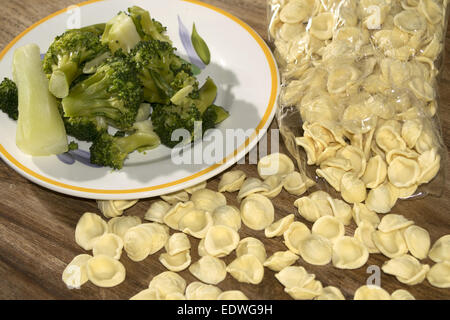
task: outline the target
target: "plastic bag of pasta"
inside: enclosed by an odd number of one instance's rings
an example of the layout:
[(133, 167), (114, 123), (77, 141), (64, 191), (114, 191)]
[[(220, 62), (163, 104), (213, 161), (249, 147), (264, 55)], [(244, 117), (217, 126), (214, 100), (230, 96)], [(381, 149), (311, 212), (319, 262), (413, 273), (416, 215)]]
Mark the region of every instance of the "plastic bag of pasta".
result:
[[(323, 188), (341, 192), (345, 201), (344, 192), (359, 192), (358, 202), (362, 199), (377, 212), (388, 211), (398, 199), (428, 194), (439, 195), (443, 190), (447, 151), (442, 139), (438, 115), (439, 104), (437, 83), (441, 69), (447, 23), (447, 0), (268, 0), (269, 22), (269, 35), (282, 77), (282, 88), (277, 116), (279, 127), (289, 150), (297, 160), (300, 167)], [(378, 202), (385, 202), (382, 210), (375, 207)]]

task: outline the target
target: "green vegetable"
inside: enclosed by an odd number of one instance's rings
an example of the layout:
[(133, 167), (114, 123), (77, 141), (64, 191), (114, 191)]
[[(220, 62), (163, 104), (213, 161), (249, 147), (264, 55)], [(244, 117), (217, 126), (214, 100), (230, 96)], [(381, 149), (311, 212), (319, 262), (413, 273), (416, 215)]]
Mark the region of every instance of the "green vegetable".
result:
[(127, 136), (112, 136), (107, 133), (102, 134), (95, 140), (90, 149), (91, 157), (91, 163), (103, 166), (108, 166), (114, 169), (120, 170), (123, 166), (125, 160), (129, 154), (137, 150), (141, 151), (154, 148), (160, 144), (158, 136), (153, 132), (150, 120), (135, 126), (137, 128), (133, 133)]
[(137, 75), (137, 71), (134, 64), (125, 55), (118, 54), (112, 58), (108, 59), (97, 69), (95, 73), (86, 79), (76, 84), (71, 90), (69, 95), (62, 100), (62, 104), (65, 118), (82, 117), (93, 118), (99, 116), (104, 117), (108, 124), (120, 129), (128, 129), (134, 124), (138, 110), (141, 104), (143, 97), (142, 87)]
[(171, 43), (170, 39), (166, 35), (162, 34), (167, 30), (161, 23), (151, 18), (150, 13), (147, 11), (137, 6), (134, 6), (128, 9), (129, 14), (133, 21), (139, 34), (143, 40), (157, 40), (165, 42)]
[(102, 117), (99, 116), (95, 117), (83, 117), (63, 118), (67, 134), (79, 140), (83, 141), (92, 142), (100, 135), (107, 132), (108, 126), (107, 121)]
[(207, 113), (214, 113), (215, 115), (215, 125), (220, 123), (227, 119), (229, 116), (229, 112), (226, 111), (226, 110), (219, 106), (213, 105), (212, 105), (205, 111), (205, 115)]
[(131, 17), (124, 12), (120, 12), (117, 16), (112, 19), (106, 24), (104, 32), (102, 36), (102, 43), (107, 44), (112, 52), (115, 52), (120, 49), (127, 53), (131, 51), (141, 40), (141, 38)]
[(75, 30), (70, 30), (57, 37), (48, 50), (44, 58), (43, 65), (44, 71), (48, 74), (50, 79), (49, 88), (50, 92), (58, 98), (63, 98), (68, 95), (70, 86), (74, 79), (82, 73), (83, 65), (88, 61), (92, 60), (98, 56), (103, 54), (108, 50), (106, 46), (102, 45), (100, 40), (98, 34), (87, 31)]
[(203, 39), (198, 33), (195, 26), (194, 22), (191, 38), (192, 43), (195, 50), (202, 61), (207, 65), (210, 63), (211, 57), (210, 51), (206, 43)]
[(73, 141), (71, 141), (68, 146), (68, 151), (71, 151), (79, 149), (79, 147), (78, 143), (77, 143)]
[(91, 25), (77, 29), (70, 29), (73, 30), (78, 30), (84, 32), (91, 32), (96, 34), (99, 36), (101, 36), (104, 32), (106, 25), (105, 23), (101, 23), (97, 24)]
[(210, 77), (208, 77), (205, 83), (199, 91), (199, 97), (197, 105), (197, 107), (202, 114), (207, 108), (213, 104), (215, 99), (216, 99), (217, 93), (217, 87), (214, 82)]
[(18, 96), (17, 87), (15, 83), (11, 80), (7, 78), (5, 78), (0, 85), (0, 110), (7, 114), (11, 119), (16, 120), (18, 119)]
[(19, 149), (25, 153), (34, 156), (44, 156), (65, 153), (68, 149), (68, 143), (64, 125), (58, 109), (58, 103), (55, 97), (49, 92), (48, 85), (48, 80), (42, 68), (42, 64), (40, 56), (40, 48), (34, 44), (30, 44), (15, 50), (13, 60), (13, 70), (14, 80), (17, 86), (18, 92), (18, 110), (19, 112), (16, 135), (16, 143)]

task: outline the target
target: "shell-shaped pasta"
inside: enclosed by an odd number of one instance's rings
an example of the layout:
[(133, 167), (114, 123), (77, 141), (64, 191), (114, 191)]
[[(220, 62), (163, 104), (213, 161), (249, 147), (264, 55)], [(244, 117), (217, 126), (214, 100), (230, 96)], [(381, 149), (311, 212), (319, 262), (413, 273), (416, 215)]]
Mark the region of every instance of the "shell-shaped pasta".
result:
[(304, 175), (303, 175), (296, 171), (295, 171), (285, 176), (283, 184), (284, 189), (291, 194), (299, 196), (306, 192), (307, 190), (315, 184), (315, 182)]
[(419, 11), (423, 14), (430, 24), (437, 24), (442, 21), (443, 15), (443, 9), (441, 5), (432, 0), (421, 0), (418, 6)]
[(328, 201), (332, 210), (334, 217), (343, 224), (345, 225), (349, 225), (352, 219), (352, 209), (350, 205), (349, 205), (345, 202), (339, 199), (335, 199), (330, 197)]
[(183, 191), (180, 191), (164, 195), (161, 196), (162, 199), (167, 202), (173, 205), (174, 205), (180, 202), (185, 202), (189, 201), (189, 195), (186, 191), (182, 190)]
[(289, 2), (284, 6), (282, 8), (280, 12), (280, 20), (285, 23), (298, 23), (303, 22), (309, 18), (313, 14), (316, 9), (316, 0), (308, 0), (304, 1), (298, 0), (294, 0)]
[(325, 12), (316, 16), (311, 19), (309, 32), (314, 36), (320, 40), (327, 40), (333, 37), (334, 18), (334, 13)]
[(320, 235), (316, 234), (311, 234), (302, 240), (299, 245), (298, 250), (303, 260), (310, 264), (315, 265), (324, 265), (328, 264), (331, 260), (332, 256), (332, 245), (330, 241), (326, 238)]
[(324, 167), (323, 169), (321, 168), (316, 170), (316, 174), (320, 177), (324, 178), (336, 191), (340, 192), (340, 186), (342, 178), (346, 171), (342, 169), (333, 167)]
[(393, 214), (387, 214), (382, 217), (380, 224), (378, 226), (378, 230), (379, 230), (386, 233), (389, 232), (406, 228), (414, 224), (414, 221), (409, 220), (404, 217), (403, 215)]
[(234, 192), (239, 190), (244, 182), (246, 178), (246, 173), (241, 170), (234, 170), (225, 173), (222, 176), (218, 186), (218, 191), (221, 192)]
[(334, 267), (341, 269), (356, 269), (361, 267), (367, 262), (369, 255), (367, 248), (358, 239), (351, 237), (345, 236), (340, 238), (334, 243), (333, 248), (332, 262)]
[(437, 263), (446, 261), (450, 261), (450, 235), (445, 235), (438, 239), (433, 245), (429, 252), (428, 257), (432, 260)]
[(271, 188), (271, 187), (263, 182), (259, 179), (257, 178), (251, 177), (246, 179), (242, 185), (237, 197), (237, 198), (239, 202), (246, 197), (252, 194), (262, 192), (269, 192)]
[(284, 291), (290, 295), (293, 299), (298, 300), (310, 300), (315, 298), (320, 295), (323, 291), (323, 287), (320, 281), (316, 280), (312, 280), (312, 281), (303, 287), (299, 287), (285, 288)]
[(263, 243), (259, 240), (255, 238), (251, 237), (248, 237), (241, 240), (236, 248), (236, 256), (239, 257), (247, 254), (254, 255), (262, 264), (266, 260), (267, 256), (265, 248)]
[(205, 238), (204, 244), (206, 252), (212, 256), (221, 257), (225, 256), (232, 252), (238, 245), (240, 238), (238, 233), (233, 229), (227, 226), (221, 225), (216, 225), (210, 227), (207, 232)]
[(198, 250), (198, 255), (201, 257), (208, 255), (209, 255), (205, 248), (204, 242), (205, 244), (205, 240), (204, 238), (200, 240), (198, 245), (197, 252)]
[(191, 283), (186, 287), (186, 291), (185, 295), (187, 300), (217, 300), (217, 299), (220, 295), (222, 293), (221, 289), (213, 285), (206, 284), (196, 281)]
[(238, 290), (229, 290), (221, 293), (217, 298), (217, 300), (249, 300), (248, 298), (242, 291)]
[(296, 137), (295, 141), (296, 145), (300, 146), (305, 150), (307, 157), (307, 164), (309, 165), (313, 165), (317, 163), (317, 153), (314, 141), (312, 138), (305, 136), (303, 137)]
[(265, 235), (267, 238), (271, 238), (283, 235), (283, 234), (294, 220), (295, 217), (293, 213), (284, 217), (273, 223), (265, 229)]
[(145, 223), (139, 226), (147, 231), (147, 233), (151, 235), (151, 243), (150, 241), (151, 247), (150, 254), (153, 254), (163, 248), (167, 242), (169, 237), (169, 231), (167, 227), (167, 226), (156, 223)]
[(136, 204), (139, 200), (97, 200), (98, 207), (103, 214), (106, 218), (112, 218), (120, 216), (123, 214), (123, 211), (131, 207)]
[(421, 183), (427, 183), (433, 179), (439, 171), (440, 167), (440, 163), (441, 157), (437, 152), (435, 148), (433, 148), (422, 153), (418, 158), (418, 162), (420, 167), (421, 173), (417, 183), (423, 184)]
[(387, 183), (385, 183), (369, 191), (365, 204), (366, 204), (367, 208), (378, 213), (388, 213), (392, 208), (395, 204), (397, 200), (397, 197)]
[(108, 224), (108, 229), (110, 233), (113, 233), (117, 235), (123, 239), (126, 232), (129, 229), (140, 224), (141, 224), (141, 220), (139, 217), (135, 216), (122, 216), (120, 217), (116, 217), (109, 220), (107, 224)]
[(126, 276), (126, 272), (125, 268), (122, 263), (117, 260), (107, 256), (103, 255), (99, 255), (94, 257), (87, 261), (86, 267), (88, 279), (95, 285), (99, 287), (105, 287), (105, 288), (117, 286), (124, 281)]
[(409, 148), (413, 148), (415, 145), (418, 139), (419, 138), (423, 128), (423, 125), (421, 121), (416, 119), (411, 119), (413, 120), (407, 120), (403, 123), (402, 128), (401, 135), (404, 140)]
[(263, 264), (264, 267), (268, 267), (269, 269), (273, 271), (278, 272), (287, 267), (290, 266), (296, 262), (299, 258), (300, 257), (292, 252), (293, 251), (288, 250), (286, 251), (279, 251), (274, 253), (273, 255), (266, 259), (266, 260)]
[(406, 144), (401, 135), (401, 125), (396, 121), (389, 120), (375, 131), (375, 140), (377, 144), (383, 151), (388, 152), (391, 150), (401, 150), (406, 149)]
[(377, 155), (370, 158), (367, 164), (364, 174), (361, 179), (365, 183), (366, 187), (372, 189), (377, 187), (385, 181), (387, 174), (387, 167), (386, 163), (381, 156)]
[(192, 194), (191, 199), (197, 209), (200, 209), (212, 213), (214, 212), (216, 208), (226, 205), (226, 198), (222, 193), (213, 191), (208, 189), (202, 189), (197, 191)]
[(340, 186), (342, 198), (347, 202), (352, 203), (358, 203), (363, 202), (366, 198), (367, 195), (365, 183), (355, 175), (353, 173), (347, 172), (342, 177)]
[(72, 261), (67, 265), (63, 272), (62, 277), (63, 282), (70, 288), (78, 288), (84, 284), (88, 281), (87, 271), (86, 267), (87, 263), (92, 257), (91, 255), (85, 254), (75, 256)]
[(418, 98), (428, 102), (433, 101), (435, 98), (435, 92), (431, 84), (427, 81), (418, 77), (416, 77), (409, 82), (409, 87), (413, 92), (416, 96)]
[(358, 178), (362, 177), (365, 171), (367, 163), (366, 164), (366, 159), (364, 153), (362, 149), (351, 146), (347, 146), (343, 148), (342, 148), (337, 152), (336, 156), (337, 158), (341, 158), (349, 160), (351, 164), (351, 169), (350, 171), (355, 174)]
[(226, 264), (221, 260), (215, 257), (211, 256), (204, 256), (199, 260), (191, 265), (189, 268), (189, 270), (196, 278), (205, 283), (215, 285), (223, 281), (226, 277), (227, 272), (226, 269)]
[(408, 291), (403, 289), (399, 289), (395, 291), (391, 294), (392, 301), (393, 300), (416, 300), (414, 296)]
[(390, 295), (387, 291), (380, 287), (375, 285), (364, 285), (357, 289), (354, 294), (354, 300), (391, 300), (391, 296)]
[(159, 260), (163, 266), (167, 268), (169, 270), (174, 272), (178, 272), (182, 271), (186, 269), (190, 266), (192, 260), (190, 254), (189, 250), (185, 250), (187, 251), (180, 252), (173, 255), (171, 255), (167, 253), (163, 253), (159, 256)]
[(380, 231), (376, 231), (372, 233), (372, 238), (374, 243), (381, 253), (390, 258), (400, 257), (408, 252), (408, 248), (400, 230), (396, 230), (386, 233)]
[(290, 23), (285, 23), (283, 24), (282, 24), (278, 31), (279, 31), (279, 37), (285, 41), (287, 42), (295, 40), (295, 39), (299, 34), (303, 34), (306, 30), (305, 26), (303, 24), (299, 23), (292, 24)]
[(122, 238), (112, 233), (106, 233), (95, 241), (93, 245), (93, 255), (96, 256), (101, 255), (105, 255), (117, 260), (119, 260), (121, 256), (124, 244)]
[(299, 221), (295, 221), (289, 225), (288, 229), (283, 233), (284, 241), (285, 245), (287, 246), (289, 250), (296, 254), (300, 254), (299, 247), (302, 241), (311, 235), (311, 232), (306, 225)]
[(275, 176), (270, 176), (264, 180), (264, 184), (270, 187), (269, 191), (265, 191), (260, 194), (263, 195), (267, 197), (272, 199), (279, 195), (282, 190), (284, 182), (284, 180), (282, 176), (274, 175)]
[(254, 285), (261, 283), (264, 275), (264, 269), (263, 265), (259, 259), (255, 255), (251, 254), (245, 254), (232, 261), (226, 268), (227, 272), (231, 274), (237, 281), (245, 283), (256, 284)]
[(185, 189), (184, 192), (185, 190), (188, 194), (192, 194), (197, 191), (203, 189), (205, 189), (207, 185), (207, 181), (205, 181)]
[(360, 78), (360, 72), (357, 68), (352, 65), (348, 65), (342, 64), (344, 65), (335, 65), (330, 71), (328, 76), (327, 85), (328, 92), (331, 94), (339, 94), (344, 92)]
[(164, 223), (164, 217), (169, 210), (171, 209), (171, 205), (168, 203), (162, 200), (158, 200), (154, 202), (153, 202), (149, 208), (146, 212), (144, 218), (146, 220), (160, 223)]
[(141, 291), (135, 295), (130, 298), (129, 300), (161, 300), (159, 296), (158, 297), (158, 292), (154, 289), (148, 289), (148, 288)]
[(374, 227), (371, 223), (364, 220), (359, 223), (359, 224), (357, 228), (354, 233), (354, 238), (355, 238), (361, 242), (367, 249), (369, 253), (378, 253), (380, 252), (374, 243), (372, 237), (372, 233), (376, 231)]
[(314, 198), (314, 193), (307, 197), (303, 197), (298, 199), (294, 202), (294, 206), (296, 206), (300, 215), (307, 220), (311, 222), (315, 222), (320, 216), (333, 215), (333, 212), (328, 201), (329, 197), (328, 193), (326, 198)]
[(284, 268), (279, 272), (275, 274), (275, 278), (286, 288), (290, 288), (297, 287), (301, 288), (306, 286), (312, 282), (315, 278), (315, 274), (309, 274), (304, 267), (298, 266), (289, 266)]
[(259, 176), (263, 179), (267, 179), (269, 176), (276, 175), (284, 177), (295, 170), (294, 162), (286, 155), (282, 153), (274, 153), (260, 159), (258, 163), (257, 168)]
[(394, 18), (394, 23), (396, 27), (405, 32), (412, 34), (426, 30), (426, 22), (424, 18), (419, 14), (417, 10), (404, 10), (397, 14)]
[(194, 209), (194, 204), (191, 200), (187, 202), (180, 202), (171, 207), (168, 212), (164, 215), (163, 220), (164, 223), (172, 229), (177, 230), (178, 230), (179, 224), (180, 219), (188, 212)]
[(339, 288), (332, 286), (328, 286), (324, 288), (323, 288), (322, 292), (317, 298), (316, 296), (316, 300), (346, 300)]
[(179, 293), (184, 294), (186, 287), (186, 281), (178, 274), (174, 272), (170, 271), (166, 271), (159, 274), (152, 279), (149, 284), (149, 289), (156, 291), (158, 296), (161, 299), (166, 299), (167, 296), (174, 293)]
[(149, 223), (147, 224), (142, 224), (128, 229), (124, 236), (124, 248), (129, 258), (136, 262), (144, 260), (147, 256), (160, 250), (165, 244), (168, 238), (168, 231), (161, 225), (154, 223)]
[(428, 265), (423, 265), (415, 258), (407, 254), (405, 254), (398, 257), (392, 259), (388, 261), (383, 264), (382, 269), (384, 273), (392, 275), (396, 277), (398, 281), (409, 285), (413, 285), (421, 283), (425, 278), (427, 273), (430, 269)]
[(388, 171), (388, 176), (390, 181), (394, 186), (399, 187), (409, 187), (415, 184), (419, 178), (421, 172), (419, 165), (417, 161), (400, 156), (398, 156), (389, 164)]
[(186, 233), (196, 238), (201, 239), (205, 237), (207, 232), (209, 228), (213, 226), (213, 221), (211, 213), (200, 209), (192, 209), (182, 216), (178, 224), (178, 229), (185, 233)]
[(312, 234), (316, 234), (326, 238), (333, 243), (339, 238), (345, 235), (345, 228), (343, 223), (335, 217), (331, 216), (323, 216), (316, 221), (313, 225), (311, 230)]
[(427, 274), (427, 279), (430, 284), (435, 287), (442, 288), (450, 288), (450, 262), (446, 261), (445, 262), (441, 262), (434, 265), (430, 269)]
[(108, 232), (108, 225), (100, 216), (93, 213), (85, 212), (79, 220), (76, 226), (75, 233), (75, 239), (77, 244), (81, 247), (86, 250), (91, 250), (95, 241), (101, 236)]
[(241, 213), (241, 217), (244, 224), (248, 227), (253, 230), (262, 230), (272, 224), (274, 220), (274, 208), (272, 202), (266, 197), (262, 195), (258, 194), (251, 194), (242, 201), (240, 209)]
[(361, 203), (357, 204), (354, 204), (352, 212), (355, 223), (359, 226), (361, 222), (365, 221), (372, 225), (376, 229), (380, 222), (380, 219), (376, 213), (368, 208), (365, 204)]
[(397, 149), (393, 149), (386, 153), (386, 158), (385, 158), (387, 163), (390, 164), (398, 157), (402, 157), (413, 160), (417, 160), (417, 159), (419, 155), (414, 151), (408, 149), (402, 150)]
[(238, 231), (241, 227), (241, 217), (239, 209), (234, 206), (225, 205), (225, 206), (218, 207), (213, 213), (212, 217), (213, 219), (214, 225), (224, 225), (230, 227), (236, 231)]
[(186, 234), (182, 233), (173, 233), (169, 238), (166, 244), (165, 245), (165, 249), (169, 255), (175, 255), (190, 249), (191, 245), (189, 239)]

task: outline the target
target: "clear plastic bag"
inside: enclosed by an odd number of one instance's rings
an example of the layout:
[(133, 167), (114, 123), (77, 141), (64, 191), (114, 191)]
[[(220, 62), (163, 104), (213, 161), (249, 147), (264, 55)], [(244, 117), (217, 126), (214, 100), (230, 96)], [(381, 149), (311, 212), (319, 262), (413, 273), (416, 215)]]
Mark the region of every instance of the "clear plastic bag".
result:
[(288, 150), (297, 160), (300, 169), (317, 182), (320, 188), (329, 191), (341, 191), (344, 176), (363, 181), (368, 192), (388, 186), (395, 199), (422, 196), (429, 194), (440, 195), (444, 187), (447, 158), (447, 150), (443, 142), (439, 118), (439, 101), (437, 84), (443, 64), (443, 56), (448, 17), (447, 0), (268, 0), (269, 36), (281, 72), (282, 84), (277, 115), (278, 124)]

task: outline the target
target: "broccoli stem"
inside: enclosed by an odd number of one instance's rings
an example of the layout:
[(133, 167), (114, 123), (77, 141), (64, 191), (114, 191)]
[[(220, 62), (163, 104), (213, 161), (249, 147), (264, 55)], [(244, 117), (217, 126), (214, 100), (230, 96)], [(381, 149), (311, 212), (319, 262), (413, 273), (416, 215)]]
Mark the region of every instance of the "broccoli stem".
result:
[(217, 93), (217, 87), (212, 79), (208, 77), (207, 81), (205, 83), (199, 91), (199, 100), (196, 105), (199, 111), (199, 112), (203, 114), (206, 109), (213, 104), (215, 99), (216, 99)]
[(69, 58), (67, 58), (60, 64), (56, 70), (54, 70), (50, 78), (49, 85), (49, 90), (54, 96), (58, 98), (62, 98), (66, 97), (69, 93), (70, 85), (73, 81), (80, 73), (78, 64), (74, 62)]

